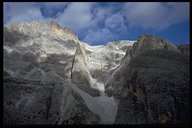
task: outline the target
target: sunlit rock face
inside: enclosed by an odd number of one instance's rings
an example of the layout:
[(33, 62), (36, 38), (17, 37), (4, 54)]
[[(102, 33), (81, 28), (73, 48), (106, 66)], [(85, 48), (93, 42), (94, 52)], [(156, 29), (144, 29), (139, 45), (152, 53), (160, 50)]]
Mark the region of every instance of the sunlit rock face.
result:
[(30, 23), (13, 24), (9, 26), (8, 25), (8, 30), (13, 32), (14, 31), (18, 31), (22, 33), (23, 34), (33, 37), (42, 36), (42, 35), (57, 36), (63, 39), (72, 40), (76, 40), (77, 42), (78, 38), (77, 37), (70, 29), (61, 27), (60, 25), (53, 21), (46, 23), (42, 24), (44, 23), (39, 23), (35, 21), (34, 21)]
[(137, 42), (134, 44), (132, 49), (130, 53), (132, 57), (133, 56), (136, 56), (143, 53), (151, 50), (161, 49), (172, 50), (170, 51), (180, 52), (176, 46), (170, 42), (166, 40), (158, 38), (159, 37), (155, 37), (150, 35), (142, 35), (144, 36), (139, 36)]
[[(79, 41), (76, 35), (72, 31), (67, 28), (64, 28), (55, 22), (42, 23), (34, 22), (31, 23), (23, 23), (16, 25), (12, 25), (4, 28), (4, 69), (10, 71), (11, 75), (17, 78), (22, 78), (36, 80), (45, 81), (49, 79), (53, 80), (57, 80), (61, 81), (62, 78), (66, 78), (70, 81), (72, 76), (78, 77), (82, 77), (81, 74), (75, 73), (75, 75), (72, 75), (72, 71), (78, 69), (89, 74), (83, 79), (87, 79), (87, 83), (85, 82), (79, 82), (91, 87), (97, 88), (104, 91), (104, 83), (112, 71), (120, 64), (121, 60), (125, 54), (125, 49), (132, 46), (134, 42), (128, 41), (110, 42), (106, 45), (95, 46), (91, 46), (84, 42)], [(79, 47), (83, 53), (82, 55), (77, 52)], [(78, 67), (83, 64), (84, 64), (83, 68)], [(51, 73), (54, 77), (50, 77)], [(73, 78), (73, 82), (75, 82), (74, 77)], [(82, 59), (79, 63), (78, 61)], [(73, 64), (75, 66), (72, 68)], [(14, 65), (11, 64), (14, 63)]]

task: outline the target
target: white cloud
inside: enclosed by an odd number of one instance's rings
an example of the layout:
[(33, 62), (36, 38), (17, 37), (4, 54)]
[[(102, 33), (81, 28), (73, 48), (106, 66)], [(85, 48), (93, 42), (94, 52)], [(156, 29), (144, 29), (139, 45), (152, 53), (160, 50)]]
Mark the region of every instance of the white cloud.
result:
[(27, 10), (26, 10), (24, 14), (20, 15), (12, 16), (8, 22), (7, 21), (7, 25), (14, 23), (26, 22), (30, 22), (35, 21), (44, 22), (48, 20), (47, 18), (45, 21), (45, 19), (41, 14), (40, 10), (32, 8), (33, 9)]
[(157, 3), (159, 2), (149, 3), (145, 2), (145, 3), (140, 2), (138, 3), (126, 3), (124, 7), (125, 13), (125, 15), (127, 19), (127, 21), (130, 27), (139, 27), (145, 29), (152, 29), (161, 30), (165, 29), (170, 26), (174, 24), (182, 22), (186, 20), (189, 16), (189, 4), (187, 3)]
[(38, 6), (34, 5), (37, 3), (4, 3), (4, 24), (7, 25), (14, 23), (28, 22), (37, 21), (41, 22), (46, 21), (51, 19), (47, 19), (43, 17), (40, 10)]
[(125, 21), (122, 14), (120, 13), (116, 13), (112, 15), (111, 16), (106, 18), (105, 22), (105, 26), (111, 30), (111, 31), (116, 32), (125, 32), (123, 31), (127, 30), (127, 26), (125, 25)]
[(92, 8), (95, 3), (72, 3), (64, 10), (63, 14), (59, 14), (61, 15), (56, 19), (61, 25), (66, 26), (77, 32), (81, 32), (80, 31), (89, 27), (90, 27), (93, 21), (92, 20), (93, 16), (91, 12), (91, 10)]
[(107, 18), (105, 17), (108, 17), (113, 14), (113, 13), (114, 8), (112, 7), (102, 7), (98, 6), (94, 8), (94, 12), (93, 10), (95, 24), (99, 24), (97, 23), (102, 22)]
[(43, 2), (41, 3), (37, 3), (37, 6), (40, 6), (42, 10), (42, 12), (45, 16), (49, 17), (53, 17), (51, 16), (55, 15), (55, 17), (59, 16), (59, 14), (63, 13), (63, 10), (71, 3), (65, 2), (50, 2), (52, 3), (48, 2)]
[(104, 42), (113, 41), (111, 40), (116, 40), (117, 38), (118, 37), (113, 34), (115, 33), (112, 33), (109, 29), (105, 28), (100, 28), (102, 29), (92, 29), (87, 32), (87, 34), (83, 40), (84, 41), (89, 42), (93, 44), (102, 44)]

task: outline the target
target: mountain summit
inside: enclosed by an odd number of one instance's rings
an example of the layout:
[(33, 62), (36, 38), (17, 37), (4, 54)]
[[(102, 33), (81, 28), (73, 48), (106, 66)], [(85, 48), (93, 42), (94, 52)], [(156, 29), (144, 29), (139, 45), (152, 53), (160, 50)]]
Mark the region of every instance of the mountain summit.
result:
[(63, 27), (53, 21), (46, 23), (40, 23), (36, 22), (16, 24), (3, 28), (4, 32), (3, 42), (4, 54), (4, 89), (4, 98), (3, 102), (4, 106), (4, 124), (57, 124), (61, 125), (66, 124), (133, 124), (160, 123), (186, 123), (189, 119), (189, 62), (189, 57), (181, 52), (175, 45), (168, 41), (160, 38), (149, 35), (143, 35), (139, 37), (137, 41), (124, 40), (120, 41), (109, 42), (105, 45), (92, 46), (79, 40), (77, 36), (70, 29)]
[(29, 35), (33, 37), (41, 35), (52, 35), (62, 37), (63, 39), (67, 38), (69, 40), (78, 40), (77, 36), (69, 29), (65, 27), (64, 28), (57, 23), (58, 22), (52, 21), (45, 23), (41, 23), (34, 21), (30, 23), (23, 23), (17, 24), (13, 24), (7, 27), (9, 31), (16, 31), (24, 34)]

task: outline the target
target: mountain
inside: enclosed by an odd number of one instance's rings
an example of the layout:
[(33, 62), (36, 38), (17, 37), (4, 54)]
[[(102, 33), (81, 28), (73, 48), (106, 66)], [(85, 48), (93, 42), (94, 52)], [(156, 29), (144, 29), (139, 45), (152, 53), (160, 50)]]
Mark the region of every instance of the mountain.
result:
[[(166, 42), (155, 37), (143, 36), (138, 39), (136, 45), (130, 50), (128, 50), (120, 65), (113, 73), (106, 84), (106, 89), (105, 91), (108, 95), (118, 97), (120, 100), (118, 111), (115, 123), (120, 124), (127, 124), (166, 123), (189, 123), (189, 70), (189, 57), (180, 53), (180, 52), (177, 48), (168, 42)], [(148, 40), (150, 42), (149, 45), (151, 45), (153, 40), (155, 40), (153, 43), (157, 43), (151, 46), (146, 46)], [(140, 49), (142, 46), (142, 50)]]
[[(127, 49), (127, 50), (126, 54), (122, 60), (122, 61), (119, 67), (115, 69), (115, 70), (112, 75), (108, 80), (106, 84), (107, 87), (107, 89), (109, 84), (110, 86), (109, 88), (114, 88), (115, 86), (115, 92), (120, 93), (117, 91), (121, 91), (123, 86), (125, 85), (124, 80), (122, 80), (123, 76), (122, 78), (119, 74), (125, 72), (126, 70), (129, 66), (130, 61), (137, 56), (147, 52), (149, 51), (162, 49), (175, 52), (177, 53), (181, 53), (180, 52), (176, 46), (168, 41), (161, 39), (160, 38), (149, 35), (142, 35), (144, 36), (139, 36), (137, 42), (134, 43), (131, 49)], [(124, 75), (126, 74), (121, 74)], [(121, 82), (123, 83), (118, 83)], [(110, 90), (112, 89), (108, 89)]]
[[(80, 57), (87, 57), (82, 60), (83, 61), (80, 65), (85, 62), (85, 67), (89, 75), (89, 79), (93, 77), (92, 81), (98, 81), (102, 82), (106, 80), (107, 76), (109, 73), (110, 69), (117, 67), (125, 54), (125, 50), (120, 48), (128, 46), (131, 47), (132, 43), (128, 41), (123, 43), (117, 43), (114, 47), (113, 44), (109, 44), (106, 46), (91, 46), (85, 43), (78, 40), (77, 36), (73, 33), (67, 28), (63, 28), (55, 22), (50, 22), (42, 24), (35, 22), (30, 23), (23, 23), (16, 25), (12, 25), (4, 28), (4, 63), (5, 67), (8, 72), (12, 72), (12, 76), (17, 78), (21, 78), (45, 81), (51, 79), (51, 81), (55, 79), (60, 80), (60, 77), (65, 78), (71, 80), (72, 72), (72, 67), (77, 62), (73, 60), (81, 53), (77, 53), (78, 47), (84, 51), (83, 55)], [(54, 79), (49, 77), (49, 73), (54, 74)], [(89, 82), (87, 86), (92, 86)], [(12, 65), (13, 62), (16, 65)], [(122, 45), (118, 46), (117, 44)]]
[[(115, 68), (118, 64), (125, 53), (125, 51), (118, 49), (118, 46), (114, 47), (114, 50), (109, 47), (103, 46), (91, 46), (84, 42), (79, 41), (76, 35), (67, 28), (60, 27), (56, 22), (50, 22), (43, 24), (35, 22), (31, 23), (23, 23), (16, 25), (12, 25), (4, 28), (4, 40), (3, 44), (4, 52), (4, 91), (6, 96), (4, 98), (4, 108), (6, 112), (4, 115), (4, 122), (7, 124), (55, 124), (57, 121), (57, 124), (72, 124), (76, 123), (81, 124), (91, 124), (103, 122), (104, 123), (112, 123), (114, 122), (117, 109), (114, 99), (103, 96), (104, 86), (104, 81), (109, 74), (111, 67)], [(110, 106), (112, 110), (105, 112), (106, 108), (102, 105)], [(115, 113), (110, 118), (106, 118), (111, 112)], [(32, 114), (30, 109), (34, 106), (37, 106), (33, 112)], [(74, 83), (82, 92), (77, 89), (72, 87)], [(129, 45), (129, 41), (124, 41), (125, 46)], [(74, 122), (78, 117), (80, 121)], [(111, 64), (108, 60), (115, 61)], [(114, 56), (116, 56), (116, 60), (112, 60)], [(55, 115), (55, 113), (59, 113), (59, 115)], [(123, 47), (122, 42), (120, 47)], [(56, 93), (51, 93), (57, 90)], [(63, 98), (68, 99), (63, 101)], [(80, 112), (83, 111), (84, 115)], [(85, 75), (82, 74), (83, 71)], [(115, 106), (111, 105), (113, 103)]]
[(55, 22), (51, 21), (46, 23), (31, 22), (11, 25), (3, 28), (4, 33), (3, 40), (4, 58), (3, 56), (4, 66), (4, 83), (3, 87), (4, 91), (4, 124), (57, 124), (61, 125), (66, 124), (131, 124), (156, 123), (184, 123), (188, 121), (189, 117), (189, 57), (169, 41), (149, 35), (145, 35), (139, 36), (137, 41), (124, 40), (109, 42), (105, 45), (92, 46), (85, 42), (80, 41), (76, 35), (69, 29), (61, 26)]

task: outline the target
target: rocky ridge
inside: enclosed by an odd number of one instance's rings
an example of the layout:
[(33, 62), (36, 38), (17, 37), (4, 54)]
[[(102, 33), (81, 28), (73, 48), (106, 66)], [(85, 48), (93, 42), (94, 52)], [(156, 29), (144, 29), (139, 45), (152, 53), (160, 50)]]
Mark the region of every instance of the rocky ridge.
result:
[(45, 24), (36, 22), (37, 21), (34, 21), (30, 23), (24, 23), (26, 22), (19, 24), (13, 24), (7, 27), (7, 30), (12, 31), (18, 31), (24, 34), (29, 36), (29, 35), (33, 37), (41, 36), (46, 34), (47, 36), (47, 34), (53, 36), (57, 36), (64, 39), (73, 40), (77, 41), (78, 39), (78, 38), (70, 29), (61, 27), (57, 22), (53, 21), (51, 21)]

